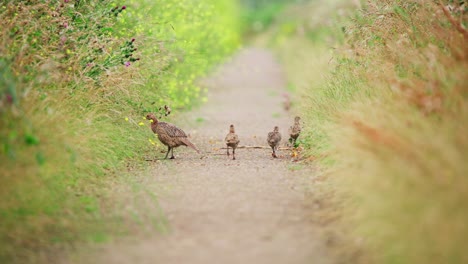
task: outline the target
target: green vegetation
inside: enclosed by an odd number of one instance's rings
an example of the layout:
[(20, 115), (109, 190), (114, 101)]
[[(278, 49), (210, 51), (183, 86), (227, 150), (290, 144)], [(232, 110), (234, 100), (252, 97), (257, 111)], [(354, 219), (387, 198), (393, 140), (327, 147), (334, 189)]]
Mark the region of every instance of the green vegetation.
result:
[(325, 195), (328, 201), (333, 192), (336, 211), (328, 214), (340, 215), (342, 228), (349, 238), (346, 243), (334, 243), (342, 247), (360, 247), (350, 258), (352, 263), (468, 263), (466, 251), (468, 240), (468, 208), (465, 202), (468, 198), (468, 166), (465, 160), (468, 152), (468, 113), (467, 68), (468, 64), (466, 7), (460, 7), (459, 1), (442, 1), (442, 5), (434, 1), (369, 1), (364, 5), (337, 0), (333, 1), (314, 1), (289, 8), (281, 15), (276, 25), (270, 29), (268, 43), (273, 44), (285, 66), (292, 86), (296, 88), (294, 111), (302, 115), (305, 125), (302, 141), (308, 157), (319, 160), (330, 188)]
[(291, 4), (291, 0), (238, 0), (241, 4), (242, 10), (241, 14), (242, 26), (242, 32), (245, 34), (251, 34), (261, 32), (266, 29), (274, 22), (275, 18), (284, 8), (287, 4)]
[[(170, 0), (163, 3), (148, 0), (119, 2), (111, 1), (66, 0), (62, 1), (5, 1), (0, 4), (0, 127), (0, 173), (2, 183), (0, 189), (0, 262), (38, 262), (35, 258), (56, 247), (82, 240), (105, 241), (109, 230), (125, 232), (125, 224), (143, 224), (147, 219), (155, 225), (154, 216), (121, 208), (119, 199), (143, 200), (155, 203), (155, 198), (138, 185), (135, 171), (157, 142), (142, 118), (146, 112), (155, 111), (164, 104), (169, 104), (174, 110), (186, 109), (204, 100), (204, 91), (194, 82), (239, 46), (238, 9), (234, 2), (226, 0), (180, 1)], [(120, 191), (125, 188), (148, 195), (148, 200), (137, 195), (130, 197), (121, 197)]]

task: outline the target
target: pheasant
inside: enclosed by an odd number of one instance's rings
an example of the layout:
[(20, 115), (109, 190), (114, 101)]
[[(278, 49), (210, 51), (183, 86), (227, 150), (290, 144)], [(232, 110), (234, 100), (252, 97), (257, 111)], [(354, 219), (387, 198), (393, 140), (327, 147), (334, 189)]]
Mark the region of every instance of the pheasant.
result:
[(173, 149), (182, 145), (187, 146), (193, 149), (198, 153), (200, 152), (193, 143), (190, 142), (185, 132), (171, 123), (160, 122), (153, 113), (149, 113), (145, 118), (152, 121), (151, 126), (152, 131), (157, 134), (158, 138), (162, 143), (168, 147), (168, 150), (165, 157), (166, 160), (171, 151), (171, 155), (170, 159), (174, 159)]
[(234, 124), (233, 126), (231, 123), (230, 127), (229, 132), (226, 136), (225, 140), (227, 147), (227, 156), (230, 157), (229, 148), (230, 146), (233, 150), (233, 154), (232, 152), (233, 158), (234, 161), (235, 159), (235, 150), (237, 147), (240, 141), (238, 138), (237, 134), (235, 134)]
[(272, 149), (273, 150), (272, 155), (275, 158), (277, 158), (276, 154), (276, 150), (278, 149), (280, 141), (281, 141), (281, 134), (280, 134), (278, 126), (275, 126), (273, 131), (268, 133), (267, 141), (270, 146)]
[(289, 140), (293, 147), (296, 145), (296, 141), (299, 136), (301, 131), (300, 118), (299, 116), (296, 116), (294, 121), (294, 125), (290, 127), (289, 132), (290, 137)]

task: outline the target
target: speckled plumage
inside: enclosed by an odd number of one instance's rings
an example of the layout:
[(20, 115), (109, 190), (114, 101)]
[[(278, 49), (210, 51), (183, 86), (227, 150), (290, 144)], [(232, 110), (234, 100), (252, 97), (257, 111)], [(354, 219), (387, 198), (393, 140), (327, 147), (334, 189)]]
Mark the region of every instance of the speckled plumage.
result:
[(281, 138), (281, 134), (280, 134), (278, 126), (275, 126), (273, 131), (268, 133), (267, 141), (270, 146), (271, 147), (273, 152), (272, 155), (275, 158), (277, 158), (276, 154), (276, 150), (277, 150), (280, 144)]
[(289, 136), (290, 134), (289, 142), (293, 145), (291, 146), (295, 146), (296, 141), (299, 136), (301, 132), (300, 117), (298, 116), (296, 116), (294, 121), (294, 125), (290, 127), (289, 132)]
[(230, 156), (229, 149), (230, 146), (233, 150), (233, 160), (235, 160), (235, 150), (237, 147), (240, 141), (238, 138), (237, 134), (235, 132), (234, 125), (230, 125), (230, 129), (228, 134), (226, 136), (225, 140), (227, 147), (227, 153), (228, 157)]
[(168, 150), (166, 154), (165, 159), (167, 159), (168, 154), (172, 149), (171, 159), (174, 159), (173, 148), (181, 146), (186, 146), (190, 147), (199, 153), (200, 153), (196, 146), (189, 141), (185, 132), (181, 129), (170, 123), (163, 122), (159, 122), (157, 118), (151, 113), (146, 116), (147, 120), (152, 120), (151, 127), (152, 131), (157, 134), (158, 138), (164, 145), (168, 146)]

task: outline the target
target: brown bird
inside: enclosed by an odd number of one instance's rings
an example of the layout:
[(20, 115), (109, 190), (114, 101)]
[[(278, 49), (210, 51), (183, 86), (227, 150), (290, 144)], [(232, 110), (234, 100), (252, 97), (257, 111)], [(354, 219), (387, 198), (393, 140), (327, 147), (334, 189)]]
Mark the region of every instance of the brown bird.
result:
[(278, 126), (275, 126), (273, 131), (268, 133), (267, 141), (270, 146), (272, 149), (272, 156), (275, 158), (277, 158), (276, 154), (276, 150), (278, 149), (280, 141), (281, 141), (281, 134), (280, 134)]
[(152, 120), (151, 127), (152, 131), (157, 134), (158, 138), (162, 143), (168, 147), (168, 150), (166, 154), (165, 159), (167, 159), (169, 152), (172, 150), (170, 159), (174, 159), (173, 149), (182, 145), (187, 146), (193, 149), (199, 153), (200, 152), (193, 143), (190, 142), (185, 132), (179, 128), (172, 124), (164, 122), (160, 122), (153, 113), (149, 113), (145, 119)]
[(294, 120), (294, 125), (290, 127), (289, 131), (289, 135), (290, 135), (289, 141), (292, 145), (294, 147), (296, 143), (296, 141), (299, 136), (301, 131), (300, 118), (299, 116), (296, 116)]
[(229, 147), (231, 147), (233, 150), (233, 160), (235, 160), (235, 150), (237, 147), (240, 141), (238, 138), (237, 134), (235, 134), (235, 132), (234, 125), (231, 124), (229, 129), (229, 133), (226, 136), (225, 140), (227, 147), (227, 154), (228, 158), (230, 155), (229, 151)]

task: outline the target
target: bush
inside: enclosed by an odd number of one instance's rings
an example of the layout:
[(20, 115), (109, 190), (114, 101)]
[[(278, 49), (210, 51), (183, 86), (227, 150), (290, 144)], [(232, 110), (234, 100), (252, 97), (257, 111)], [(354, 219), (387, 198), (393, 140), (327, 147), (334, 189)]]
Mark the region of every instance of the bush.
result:
[(285, 0), (240, 0), (241, 5), (242, 9), (241, 16), (242, 24), (242, 32), (247, 35), (261, 32), (268, 28), (273, 22), (275, 18), (283, 9), (288, 3), (289, 5), (291, 1)]

